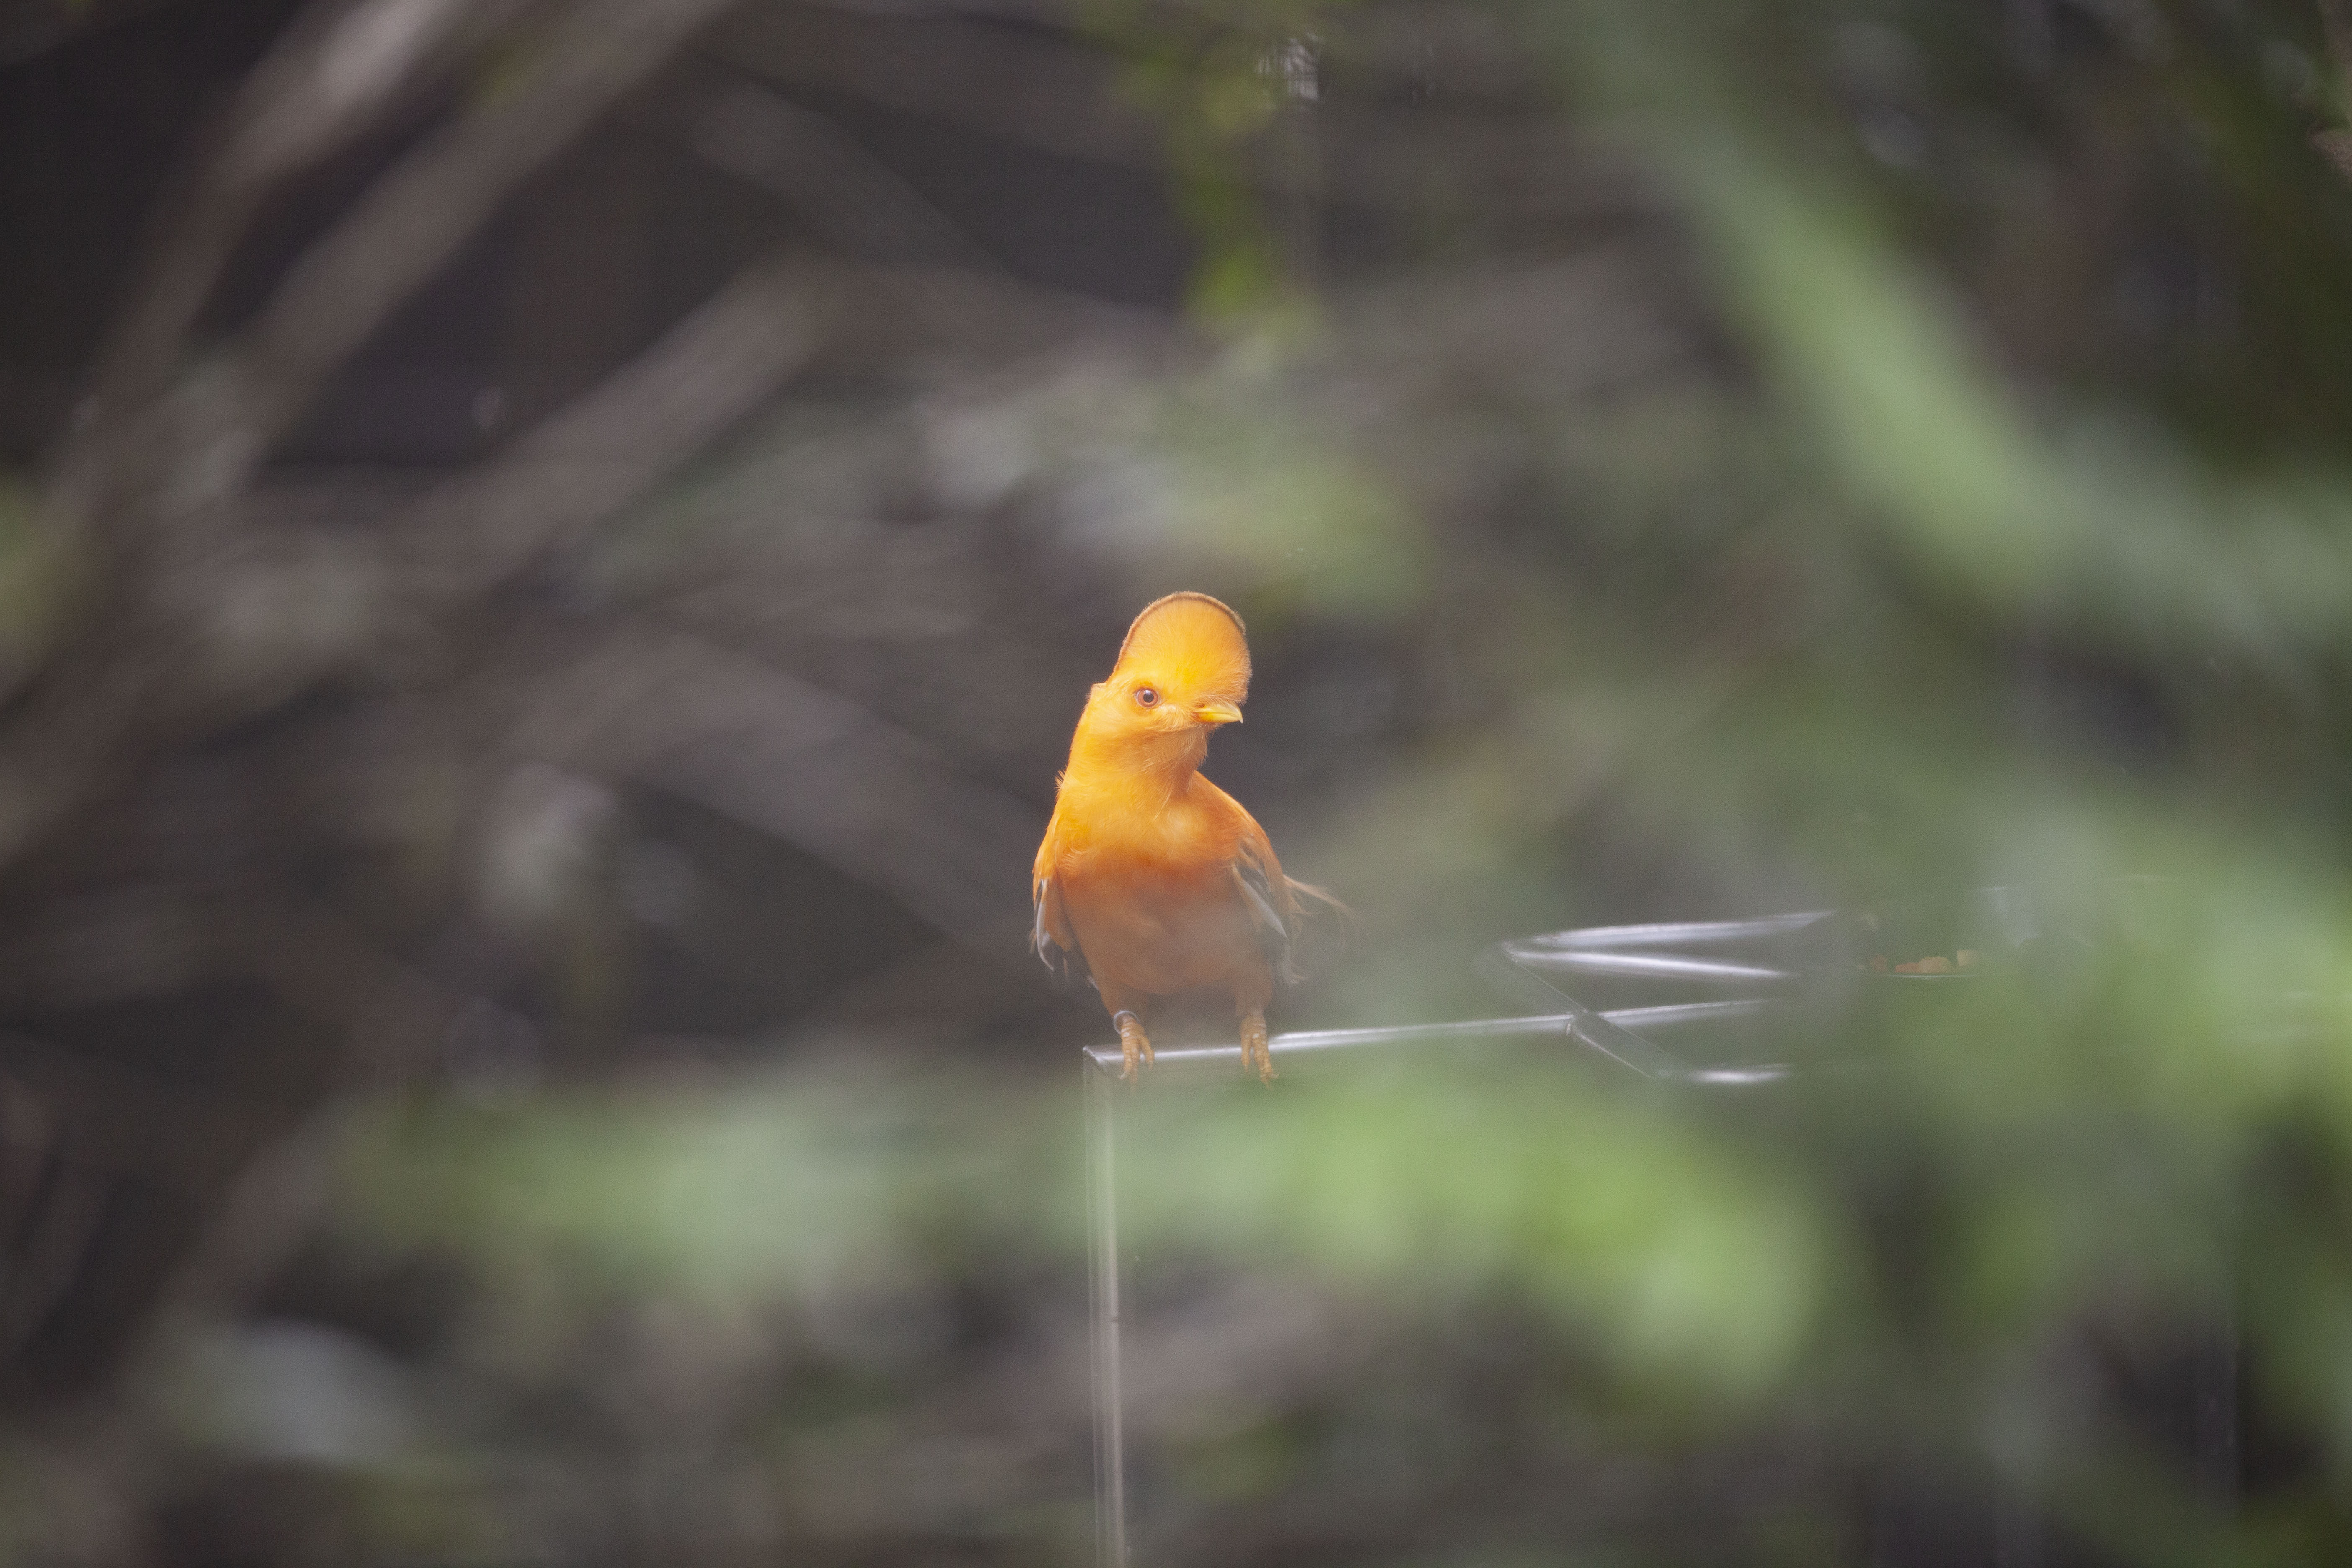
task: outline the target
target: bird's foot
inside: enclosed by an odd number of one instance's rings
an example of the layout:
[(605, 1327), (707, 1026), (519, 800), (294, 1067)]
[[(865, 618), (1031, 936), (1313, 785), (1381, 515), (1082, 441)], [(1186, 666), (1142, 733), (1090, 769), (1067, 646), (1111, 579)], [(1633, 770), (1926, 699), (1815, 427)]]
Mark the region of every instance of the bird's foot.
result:
[(1241, 1021), (1241, 1039), (1244, 1074), (1255, 1070), (1262, 1082), (1270, 1083), (1277, 1075), (1271, 1060), (1267, 1027), (1262, 1012), (1253, 1010)]
[(1137, 1016), (1130, 1011), (1121, 1011), (1114, 1016), (1113, 1021), (1119, 1034), (1123, 1055), (1122, 1079), (1133, 1083), (1139, 1079), (1140, 1067), (1149, 1067), (1154, 1059), (1153, 1049)]

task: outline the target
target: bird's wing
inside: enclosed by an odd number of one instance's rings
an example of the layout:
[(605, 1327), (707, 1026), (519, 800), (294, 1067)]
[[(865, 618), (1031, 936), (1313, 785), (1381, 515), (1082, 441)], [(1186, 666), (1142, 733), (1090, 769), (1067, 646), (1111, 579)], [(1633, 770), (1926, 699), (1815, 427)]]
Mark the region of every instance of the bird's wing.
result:
[(1032, 942), (1041, 961), (1050, 970), (1065, 976), (1087, 974), (1086, 962), (1066, 909), (1056, 875), (1060, 821), (1058, 811), (1040, 847), (1033, 872), (1034, 919)]
[(1263, 830), (1247, 817), (1232, 862), (1233, 876), (1252, 918), (1261, 949), (1276, 976), (1286, 984), (1295, 984), (1300, 979), (1292, 960), (1292, 943), (1297, 932), (1297, 907), (1287, 878), (1284, 875)]

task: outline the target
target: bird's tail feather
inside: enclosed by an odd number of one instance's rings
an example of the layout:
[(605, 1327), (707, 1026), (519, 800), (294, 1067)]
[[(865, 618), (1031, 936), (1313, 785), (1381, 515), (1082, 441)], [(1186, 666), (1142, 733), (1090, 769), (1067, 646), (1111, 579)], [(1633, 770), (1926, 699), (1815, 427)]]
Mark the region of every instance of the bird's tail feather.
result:
[(1339, 920), (1344, 939), (1353, 939), (1359, 931), (1359, 922), (1352, 909), (1326, 889), (1286, 876), (1285, 879), (1293, 895), (1302, 895), (1323, 905)]

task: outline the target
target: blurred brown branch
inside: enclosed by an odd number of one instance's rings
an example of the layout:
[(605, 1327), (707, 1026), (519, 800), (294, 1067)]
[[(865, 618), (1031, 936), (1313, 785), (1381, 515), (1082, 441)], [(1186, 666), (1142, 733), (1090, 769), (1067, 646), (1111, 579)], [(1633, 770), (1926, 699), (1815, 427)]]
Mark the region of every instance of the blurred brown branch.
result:
[[(1109, 51), (940, 16), (918, 19), (821, 5), (769, 5), (746, 8), (712, 33), (707, 50), (746, 72), (793, 88), (845, 96), (941, 120), (1065, 156), (1157, 174), (1168, 166), (1166, 128), (1121, 81), (1122, 61)], [(1492, 111), (1424, 110), (1402, 126), (1392, 114), (1329, 102), (1314, 111), (1319, 157), (1302, 163), (1273, 138), (1254, 138), (1238, 149), (1238, 169), (1267, 190), (1387, 208), (1461, 207), (1509, 214), (1613, 214), (1657, 206), (1656, 183), (1637, 163), (1548, 118)]]
[(1003, 893), (1024, 878), (1038, 823), (1034, 807), (971, 778), (932, 746), (859, 707), (761, 661), (733, 654), (692, 636), (647, 626), (603, 631), (592, 651), (551, 666), (549, 683), (497, 683), (515, 707), (512, 745), (517, 756), (558, 762), (600, 776), (642, 780), (698, 801), (800, 847), (860, 879), (887, 890), (943, 931), (1010, 963), (1026, 963), (1020, 939), (1027, 918)]
[(83, 799), (160, 748), (265, 710), (362, 657), (385, 636), (427, 636), (434, 622), (490, 590), (569, 533), (620, 510), (801, 364), (811, 344), (805, 277), (782, 263), (753, 270), (596, 393), (526, 437), (499, 467), (441, 489), (382, 533), (277, 536), (241, 530), (179, 555), (168, 575), (49, 671), (16, 713), (0, 721), (0, 780), (15, 780), (11, 815), (0, 826), (0, 857), (18, 853)]
[(824, 241), (849, 257), (877, 261), (930, 264), (988, 271), (992, 264), (974, 242), (911, 186), (817, 112), (712, 66), (675, 68), (646, 116), (715, 164), (770, 192), (804, 219)]
[(532, 0), (498, 0), (468, 5), (442, 0), (361, 0), (355, 5), (318, 7), (304, 13), (249, 77), (206, 149), (151, 250), (147, 276), (135, 287), (100, 358), (94, 414), (100, 421), (136, 409), (164, 388), (186, 347), (186, 336), (264, 200), (288, 182), (366, 134), (415, 87), (497, 36), (527, 10)]
[[(621, 95), (646, 79), (689, 34), (725, 8), (729, 0), (575, 0), (519, 61), (520, 79), (489, 94), (393, 167), (347, 216), (297, 259), (254, 321), (231, 345), (158, 392), (152, 405), (110, 411), (60, 464), (61, 482), (53, 489), (52, 529), (72, 533), (86, 512), (107, 514), (130, 539), (187, 527), (234, 496), (311, 400), (322, 381), (471, 235), (510, 191), (555, 155)], [(133, 316), (114, 357), (127, 391), (159, 379), (157, 368), (211, 286), (260, 189), (252, 175), (279, 173), (293, 148), (313, 158), (383, 108), (400, 72), (383, 74), (384, 89), (342, 100), (303, 97), (320, 72), (305, 51), (268, 74), (269, 81), (296, 84), (262, 99), (222, 154), (224, 174), (198, 183), (212, 197), (187, 219), (189, 265), (163, 270)], [(288, 127), (307, 105), (320, 117), (308, 136)]]

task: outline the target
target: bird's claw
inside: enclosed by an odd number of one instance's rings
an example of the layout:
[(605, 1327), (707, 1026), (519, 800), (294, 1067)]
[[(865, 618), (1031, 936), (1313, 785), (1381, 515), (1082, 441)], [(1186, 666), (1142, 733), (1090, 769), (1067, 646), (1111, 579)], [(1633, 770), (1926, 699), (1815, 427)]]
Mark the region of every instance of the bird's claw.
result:
[(1253, 1014), (1244, 1019), (1241, 1030), (1244, 1070), (1245, 1074), (1255, 1070), (1261, 1082), (1271, 1083), (1277, 1075), (1272, 1063), (1266, 1026), (1261, 1014)]
[(1154, 1058), (1153, 1048), (1135, 1014), (1122, 1011), (1114, 1019), (1119, 1034), (1123, 1058), (1121, 1080), (1132, 1083), (1139, 1079), (1140, 1068), (1150, 1066)]

